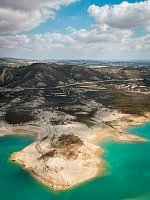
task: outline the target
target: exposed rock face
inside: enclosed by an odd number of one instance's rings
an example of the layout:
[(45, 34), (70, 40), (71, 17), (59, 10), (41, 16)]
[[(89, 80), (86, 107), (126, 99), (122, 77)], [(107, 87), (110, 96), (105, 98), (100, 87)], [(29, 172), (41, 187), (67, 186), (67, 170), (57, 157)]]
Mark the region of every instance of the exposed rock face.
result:
[(33, 64), (28, 66), (16, 67), (17, 68), (6, 67), (0, 68), (0, 86), (11, 88), (24, 86), (25, 87), (32, 87), (45, 86), (55, 86), (59, 84), (60, 83), (64, 84), (65, 83), (72, 83), (75, 81), (87, 81), (104, 80), (117, 79), (121, 80), (125, 79), (140, 78), (141, 76), (140, 72), (139, 71), (134, 69), (135, 70), (121, 69), (116, 67), (96, 68), (88, 68), (79, 66), (67, 65), (48, 64), (42, 63), (35, 63)]
[(62, 134), (64, 135), (56, 136), (54, 134), (52, 138), (46, 137), (41, 141), (37, 141), (27, 147), (20, 152), (14, 153), (11, 157), (11, 159), (23, 165), (26, 169), (30, 171), (35, 178), (48, 186), (57, 190), (62, 190), (67, 189), (73, 186), (93, 177), (97, 175), (100, 167), (104, 163), (98, 157), (98, 153), (101, 149), (97, 146), (91, 144), (87, 142), (83, 142), (79, 137), (73, 134), (67, 134), (69, 135)]
[(100, 159), (100, 155), (104, 153), (104, 150), (94, 144), (101, 141), (105, 138), (111, 138), (117, 141), (122, 142), (146, 142), (147, 140), (138, 136), (124, 132), (125, 128), (131, 125), (140, 124), (148, 120), (150, 115), (142, 116), (137, 117), (132, 115), (119, 114), (115, 112), (109, 115), (103, 116), (105, 122), (92, 128), (88, 128), (82, 124), (64, 125), (59, 126), (55, 127), (45, 127), (43, 131), (38, 132), (37, 137), (38, 139), (30, 145), (19, 152), (13, 153), (10, 159), (20, 164), (26, 169), (40, 182), (56, 190), (63, 190), (68, 189), (74, 186), (90, 179), (94, 177), (103, 172), (103, 160)]

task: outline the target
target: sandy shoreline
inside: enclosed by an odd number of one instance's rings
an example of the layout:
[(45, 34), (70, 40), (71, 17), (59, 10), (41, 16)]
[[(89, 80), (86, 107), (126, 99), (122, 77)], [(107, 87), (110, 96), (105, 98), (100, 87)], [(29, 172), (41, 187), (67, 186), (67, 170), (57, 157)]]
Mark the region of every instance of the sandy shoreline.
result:
[(101, 129), (96, 132), (96, 134), (91, 137), (91, 142), (95, 144), (97, 144), (101, 142), (103, 140), (107, 138), (111, 138), (116, 141), (119, 142), (143, 142), (148, 140), (137, 135), (128, 133), (125, 129), (132, 126), (136, 126), (141, 125), (149, 121), (150, 121), (150, 113), (148, 113), (144, 116), (146, 117), (142, 116), (127, 115), (119, 119), (117, 119), (117, 122), (112, 120), (112, 121), (110, 124), (110, 125), (103, 124), (101, 127)]
[[(107, 138), (111, 138), (118, 142), (146, 142), (146, 139), (133, 134), (128, 133), (124, 130), (130, 126), (140, 125), (150, 120), (150, 113), (146, 113), (146, 115), (141, 117), (137, 116), (129, 115), (125, 115), (122, 117), (117, 119), (110, 118), (109, 125), (105, 123), (101, 123), (100, 125), (96, 126), (88, 131), (85, 129), (88, 133), (86, 138), (83, 137), (84, 144), (80, 147), (70, 147), (75, 149), (72, 150), (76, 152), (76, 148), (78, 149), (78, 157), (75, 159), (67, 160), (62, 154), (62, 149), (58, 151), (58, 154), (56, 158), (49, 158), (48, 161), (39, 160), (40, 153), (36, 151), (37, 142), (32, 144), (25, 148), (21, 151), (12, 154), (11, 159), (12, 160), (22, 165), (25, 170), (29, 171), (34, 178), (39, 182), (55, 190), (64, 190), (69, 189), (83, 183), (88, 180), (92, 179), (103, 174), (104, 170), (105, 161), (103, 161), (101, 157), (105, 150), (101, 148), (99, 144), (101, 141)], [(37, 136), (40, 130), (38, 126), (27, 125), (27, 126), (16, 126), (0, 127), (0, 136), (8, 135), (8, 133), (16, 134), (25, 135), (29, 133)], [(42, 151), (46, 151), (46, 146), (49, 141), (48, 139), (47, 142), (40, 143)]]
[(37, 136), (38, 132), (39, 134), (40, 128), (38, 126), (30, 125), (25, 125), (21, 126), (17, 125), (16, 126), (8, 125), (8, 124), (2, 127), (0, 127), (0, 137), (2, 137), (6, 135), (32, 135)]

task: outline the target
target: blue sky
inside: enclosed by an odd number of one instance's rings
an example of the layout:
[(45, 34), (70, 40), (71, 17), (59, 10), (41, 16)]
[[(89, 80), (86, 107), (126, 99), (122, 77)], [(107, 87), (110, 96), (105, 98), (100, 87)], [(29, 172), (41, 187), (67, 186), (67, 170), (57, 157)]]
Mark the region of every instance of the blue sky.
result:
[(18, 57), (34, 59), (97, 59), (101, 60), (105, 59), (112, 60), (122, 60), (143, 59), (148, 60), (150, 53), (150, 0), (144, 1), (135, 1), (131, 0), (127, 1), (115, 0), (53, 0), (25, 0), (27, 1), (19, 0), (0, 0), (0, 52), (1, 56), (14, 57)]
[[(88, 29), (90, 29), (92, 24), (94, 23), (94, 22), (93, 18), (90, 17), (87, 12), (89, 6), (93, 4), (100, 6), (103, 6), (107, 4), (110, 5), (119, 4), (124, 1), (120, 0), (111, 0), (113, 1), (107, 0), (81, 0), (79, 1), (74, 3), (66, 7), (65, 5), (61, 10), (58, 11), (55, 19), (53, 20), (49, 20), (45, 23), (42, 24), (38, 27), (34, 29), (27, 33), (31, 33), (33, 34), (38, 33), (55, 32), (59, 32), (66, 33), (67, 29), (67, 27), (71, 27), (71, 26), (78, 30), (83, 28)], [(130, 3), (139, 2), (139, 0), (135, 1), (133, 0), (129, 0)], [(139, 33), (141, 32), (139, 29)]]

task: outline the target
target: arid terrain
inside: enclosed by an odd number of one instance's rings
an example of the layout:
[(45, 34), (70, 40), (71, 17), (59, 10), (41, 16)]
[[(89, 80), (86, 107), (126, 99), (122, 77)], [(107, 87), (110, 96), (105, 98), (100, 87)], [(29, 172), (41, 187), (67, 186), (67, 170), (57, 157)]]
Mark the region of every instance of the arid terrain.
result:
[(67, 189), (83, 182), (103, 173), (105, 163), (100, 157), (104, 152), (102, 148), (96, 144), (107, 137), (108, 137), (120, 142), (143, 142), (147, 140), (125, 132), (125, 128), (129, 126), (140, 124), (150, 120), (150, 66), (97, 66), (85, 66), (68, 64), (46, 63), (15, 63), (1, 62), (0, 67), (0, 136), (8, 134), (32, 134), (36, 135), (36, 141), (21, 151), (12, 154), (11, 159), (19, 163), (35, 177), (39, 181), (57, 190), (62, 190)]

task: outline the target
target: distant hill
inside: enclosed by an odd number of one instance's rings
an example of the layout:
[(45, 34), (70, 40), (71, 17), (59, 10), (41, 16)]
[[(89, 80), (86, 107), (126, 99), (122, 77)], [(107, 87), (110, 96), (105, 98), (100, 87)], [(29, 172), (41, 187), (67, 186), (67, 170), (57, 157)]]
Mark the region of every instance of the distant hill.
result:
[[(11, 123), (18, 123), (31, 121), (35, 116), (41, 120), (41, 118), (52, 123), (58, 124), (63, 122), (63, 116), (65, 112), (66, 119), (68, 114), (76, 118), (76, 120), (85, 122), (87, 118), (81, 118), (85, 115), (91, 118), (100, 108), (116, 109), (125, 113), (142, 114), (150, 109), (149, 100), (150, 78), (150, 67), (147, 66), (143, 67), (120, 67), (116, 66), (106, 67), (95, 66), (91, 67), (65, 64), (47, 63), (33, 63), (19, 66), (15, 63), (12, 67), (8, 64), (0, 66), (0, 119), (5, 119)], [(50, 110), (50, 115), (48, 114), (46, 118), (44, 113), (48, 111)], [(32, 117), (29, 113), (33, 113)], [(19, 117), (23, 115), (23, 119)]]
[(50, 86), (52, 87), (60, 85), (69, 84), (76, 82), (87, 81), (94, 81), (118, 79), (122, 80), (124, 79), (141, 78), (139, 74), (138, 70), (132, 69), (134, 70), (122, 69), (116, 67), (94, 68), (90, 68), (78, 66), (68, 65), (47, 64), (45, 63), (35, 63), (28, 66), (16, 67), (1, 67), (0, 70), (0, 86), (13, 88), (16, 87), (45, 87)]

